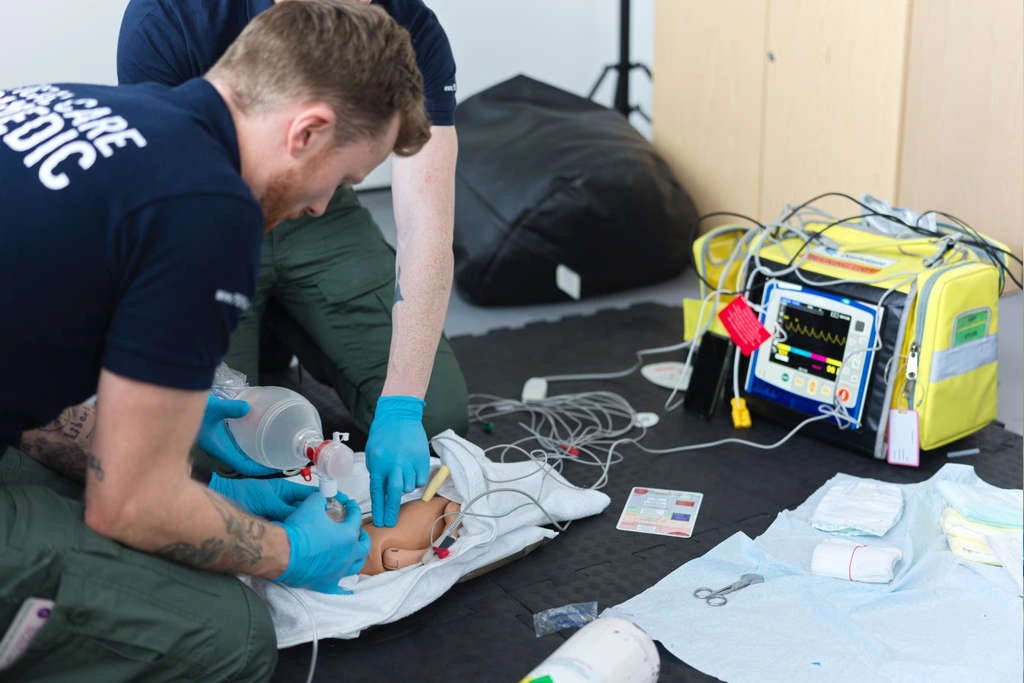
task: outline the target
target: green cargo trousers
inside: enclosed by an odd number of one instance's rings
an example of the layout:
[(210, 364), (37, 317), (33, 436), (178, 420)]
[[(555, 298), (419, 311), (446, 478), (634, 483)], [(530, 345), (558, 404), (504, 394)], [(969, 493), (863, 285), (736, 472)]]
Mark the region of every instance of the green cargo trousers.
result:
[[(392, 330), (391, 319), (395, 281), (395, 253), (352, 188), (339, 188), (322, 217), (306, 217), (283, 222), (265, 235), (255, 294), (232, 337), (225, 363), (246, 375), (252, 385), (258, 383), (261, 329), (267, 329), (297, 356), (304, 369), (319, 381), (333, 387), (361, 430), (367, 432), (386, 377)], [(447, 339), (441, 338), (427, 392), (423, 421), (428, 437), (450, 428), (463, 435), (467, 428), (467, 389), (461, 370)]]
[(267, 608), (255, 593), (232, 576), (200, 571), (128, 548), (92, 531), (83, 521), (82, 487), (13, 449), (0, 453), (0, 633), (5, 632), (25, 598), (46, 598), (55, 602), (51, 616), (13, 667), (0, 673), (3, 681), (73, 681), (77, 683), (130, 681), (267, 681), (273, 672), (277, 661), (276, 639)]

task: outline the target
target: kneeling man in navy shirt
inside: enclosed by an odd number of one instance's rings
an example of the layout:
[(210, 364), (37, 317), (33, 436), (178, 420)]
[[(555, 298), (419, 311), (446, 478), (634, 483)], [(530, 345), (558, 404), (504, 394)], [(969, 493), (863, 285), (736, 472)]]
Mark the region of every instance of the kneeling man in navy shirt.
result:
[[(23, 606), (45, 622), (21, 653), (3, 653), (4, 680), (71, 678), (78, 680), (264, 680), (276, 665), (276, 641), (265, 605), (231, 574), (245, 574), (322, 592), (340, 592), (339, 580), (359, 571), (369, 547), (355, 502), (345, 500), (348, 521), (333, 522), (317, 490), (278, 480), (213, 478), (208, 486), (190, 478), (187, 455), (203, 416), (214, 371), (226, 351), (230, 334), (253, 294), (263, 233), (285, 218), (322, 213), (338, 185), (356, 184), (390, 154), (413, 155), (430, 139), (420, 74), (408, 33), (381, 9), (343, 0), (282, 1), (253, 20), (205, 76), (174, 87), (153, 84), (113, 87), (76, 84), (52, 84), (0, 89), (0, 273), (0, 541), (0, 633), (25, 626), (15, 620)], [(69, 408), (96, 394), (95, 412)]]

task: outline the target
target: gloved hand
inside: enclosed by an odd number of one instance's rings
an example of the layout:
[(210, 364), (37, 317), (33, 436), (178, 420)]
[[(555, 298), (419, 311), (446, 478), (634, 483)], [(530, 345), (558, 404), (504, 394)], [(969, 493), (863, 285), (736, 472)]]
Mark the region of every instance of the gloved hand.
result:
[(214, 473), (209, 484), (209, 488), (231, 500), (243, 509), (253, 515), (275, 521), (285, 520), (297, 509), (297, 505), (317, 491), (316, 487), (303, 485), (282, 479), (228, 479)]
[(198, 445), (211, 456), (240, 474), (248, 476), (259, 476), (269, 474), (273, 474), (277, 471), (264, 466), (252, 460), (241, 450), (228, 430), (224, 419), (229, 418), (239, 418), (245, 416), (251, 408), (246, 401), (220, 398), (210, 393), (197, 438)]
[(396, 524), (402, 495), (428, 483), (429, 467), (429, 449), (426, 434), (422, 424), (423, 400), (407, 396), (382, 396), (377, 400), (375, 416), (370, 427), (366, 448), (366, 464), (370, 477), (370, 489), (373, 525), (390, 527)]
[(337, 500), (344, 505), (346, 516), (343, 522), (333, 521), (326, 512), (326, 500), (318, 491), (305, 499), (283, 523), (279, 523), (286, 531), (290, 545), (289, 563), (286, 569), (275, 581), (288, 585), (330, 594), (347, 594), (352, 592), (342, 589), (338, 584), (342, 578), (360, 572), (372, 544), (367, 534), (361, 527), (361, 514), (358, 504), (343, 494), (338, 494)]

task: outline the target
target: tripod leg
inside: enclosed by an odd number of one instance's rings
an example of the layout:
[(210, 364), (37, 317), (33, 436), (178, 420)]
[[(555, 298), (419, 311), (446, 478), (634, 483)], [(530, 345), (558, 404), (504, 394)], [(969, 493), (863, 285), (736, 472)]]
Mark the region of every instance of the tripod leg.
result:
[(639, 69), (643, 71), (647, 75), (648, 79), (653, 80), (653, 75), (651, 70), (646, 64), (642, 63), (633, 63), (630, 65), (630, 69)]
[(632, 114), (632, 112), (638, 113), (649, 125), (652, 121), (651, 117), (639, 106), (632, 106), (630, 110)]
[(606, 65), (586, 98), (592, 100), (606, 77), (612, 70), (616, 68), (616, 65)]

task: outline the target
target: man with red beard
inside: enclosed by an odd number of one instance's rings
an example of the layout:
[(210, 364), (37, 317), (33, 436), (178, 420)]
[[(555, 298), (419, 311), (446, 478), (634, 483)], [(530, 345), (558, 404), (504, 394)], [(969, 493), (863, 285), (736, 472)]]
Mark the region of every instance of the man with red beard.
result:
[[(231, 340), (225, 363), (259, 385), (259, 368), (286, 368), (293, 352), (310, 375), (334, 388), (358, 430), (367, 434), (366, 455), (374, 524), (394, 526), (403, 494), (427, 483), (430, 456), (427, 438), (450, 428), (464, 434), (468, 426), (467, 387), (457, 360), (442, 331), (453, 279), (454, 181), (458, 148), (455, 125), (456, 65), (446, 32), (424, 0), (375, 0), (377, 5), (409, 31), (423, 79), (426, 112), (431, 122), (431, 139), (418, 154), (393, 160), (391, 178), (397, 245), (393, 250), (349, 184), (339, 187), (324, 214), (287, 221), (264, 241), (256, 291)], [(118, 77), (121, 83), (157, 82), (173, 86), (203, 73), (247, 23), (282, 0), (130, 0), (122, 20), (117, 52)], [(207, 454), (242, 475), (266, 475), (272, 472), (248, 459), (224, 433), (222, 417), (239, 417), (248, 409), (245, 403), (212, 397), (198, 444)]]
[[(383, 11), (354, 2), (312, 0), (278, 5), (253, 21), (205, 76), (173, 88), (155, 84), (114, 87), (74, 84), (37, 85), (0, 91), (0, 271), (6, 275), (0, 301), (0, 633), (9, 628), (25, 650), (0, 652), (4, 680), (68, 678), (79, 680), (263, 680), (277, 662), (274, 634), (265, 605), (231, 574), (244, 574), (325, 592), (340, 592), (339, 580), (360, 570), (369, 546), (355, 502), (344, 500), (349, 519), (333, 522), (317, 489), (275, 481), (213, 479), (208, 486), (189, 478), (188, 453), (206, 407), (208, 389), (239, 317), (253, 293), (263, 232), (285, 217), (322, 213), (339, 183), (357, 183), (391, 153), (413, 155), (430, 139), (420, 77), (409, 36)], [(64, 409), (96, 394), (96, 410), (86, 419)], [(33, 637), (24, 624), (45, 619)]]

